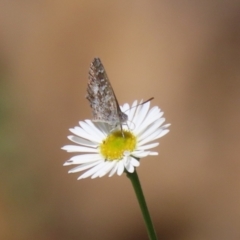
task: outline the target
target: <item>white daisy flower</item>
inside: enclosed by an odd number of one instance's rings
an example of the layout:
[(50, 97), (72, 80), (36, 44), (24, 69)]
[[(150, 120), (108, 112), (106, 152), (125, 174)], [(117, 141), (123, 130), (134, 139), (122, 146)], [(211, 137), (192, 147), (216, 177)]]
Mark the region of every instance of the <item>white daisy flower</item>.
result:
[(101, 122), (94, 122), (90, 120), (80, 121), (79, 126), (69, 129), (74, 135), (67, 136), (70, 140), (79, 145), (67, 145), (62, 148), (68, 152), (75, 152), (80, 154), (70, 158), (69, 160), (65, 162), (64, 166), (73, 165), (78, 165), (69, 171), (69, 174), (86, 170), (78, 179), (90, 177), (92, 178), (101, 177), (107, 174), (110, 177), (116, 173), (120, 176), (125, 171), (132, 173), (140, 164), (139, 159), (151, 155), (158, 155), (158, 153), (150, 150), (160, 144), (157, 142), (149, 143), (165, 135), (169, 132), (169, 124), (162, 125), (164, 122), (163, 113), (156, 105), (150, 109), (150, 102), (147, 102), (142, 105), (137, 105), (137, 101), (134, 101), (131, 107), (127, 104), (124, 104), (121, 108), (122, 111), (128, 115), (128, 124), (122, 126), (124, 135), (124, 138), (119, 128), (112, 130), (109, 124)]

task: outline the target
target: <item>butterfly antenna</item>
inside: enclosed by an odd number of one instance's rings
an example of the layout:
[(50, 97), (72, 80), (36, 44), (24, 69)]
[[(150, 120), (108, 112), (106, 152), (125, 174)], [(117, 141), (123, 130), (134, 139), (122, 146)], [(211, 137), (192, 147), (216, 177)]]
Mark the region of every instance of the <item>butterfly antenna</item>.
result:
[(155, 98), (153, 97), (152, 97), (147, 100), (135, 106), (131, 107), (125, 111), (125, 112), (133, 108), (137, 107), (146, 103), (149, 102)]
[(153, 100), (155, 98), (153, 97), (152, 97), (147, 100), (139, 104), (138, 106), (142, 105)]

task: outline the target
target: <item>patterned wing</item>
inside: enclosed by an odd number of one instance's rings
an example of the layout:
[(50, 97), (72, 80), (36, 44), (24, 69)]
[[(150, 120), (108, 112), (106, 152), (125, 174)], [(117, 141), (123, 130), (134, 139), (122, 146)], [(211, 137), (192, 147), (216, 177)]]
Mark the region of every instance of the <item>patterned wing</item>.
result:
[(88, 94), (86, 98), (89, 100), (92, 109), (93, 115), (93, 121), (97, 121), (109, 123), (110, 125), (115, 126), (119, 124), (120, 126), (127, 121), (128, 117), (125, 113), (122, 112), (120, 108), (114, 92), (106, 73), (104, 67), (99, 58), (94, 58), (94, 59), (90, 66), (89, 73), (89, 79), (87, 91)]

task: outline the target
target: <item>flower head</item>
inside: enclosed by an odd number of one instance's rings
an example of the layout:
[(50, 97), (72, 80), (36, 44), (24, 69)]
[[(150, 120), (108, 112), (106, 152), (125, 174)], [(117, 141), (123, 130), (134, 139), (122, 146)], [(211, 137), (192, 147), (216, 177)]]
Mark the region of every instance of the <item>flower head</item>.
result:
[(168, 133), (170, 124), (161, 125), (164, 123), (163, 112), (156, 106), (150, 109), (150, 101), (138, 106), (135, 100), (131, 107), (127, 104), (124, 104), (120, 109), (128, 115), (128, 125), (122, 125), (123, 133), (118, 127), (113, 130), (109, 124), (101, 122), (94, 122), (90, 120), (80, 121), (79, 126), (69, 129), (74, 135), (67, 136), (70, 140), (79, 145), (68, 145), (63, 147), (62, 149), (68, 152), (75, 152), (80, 154), (70, 158), (69, 160), (65, 162), (64, 166), (71, 165), (78, 165), (68, 172), (71, 173), (85, 171), (78, 179), (86, 178), (91, 176), (91, 178), (101, 177), (107, 174), (112, 177), (116, 172), (119, 176), (125, 171), (134, 172), (134, 169), (140, 165), (139, 159), (151, 155), (158, 155), (158, 153), (149, 150), (159, 145), (159, 142), (149, 143), (163, 136)]

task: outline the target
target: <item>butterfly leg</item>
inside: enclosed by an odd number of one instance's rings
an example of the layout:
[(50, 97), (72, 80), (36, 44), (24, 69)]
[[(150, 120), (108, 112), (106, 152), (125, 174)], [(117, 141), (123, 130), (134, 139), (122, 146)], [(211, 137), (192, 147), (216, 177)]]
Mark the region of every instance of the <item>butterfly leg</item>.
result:
[(124, 133), (122, 126), (122, 124), (120, 124), (121, 131), (123, 138), (125, 138)]

